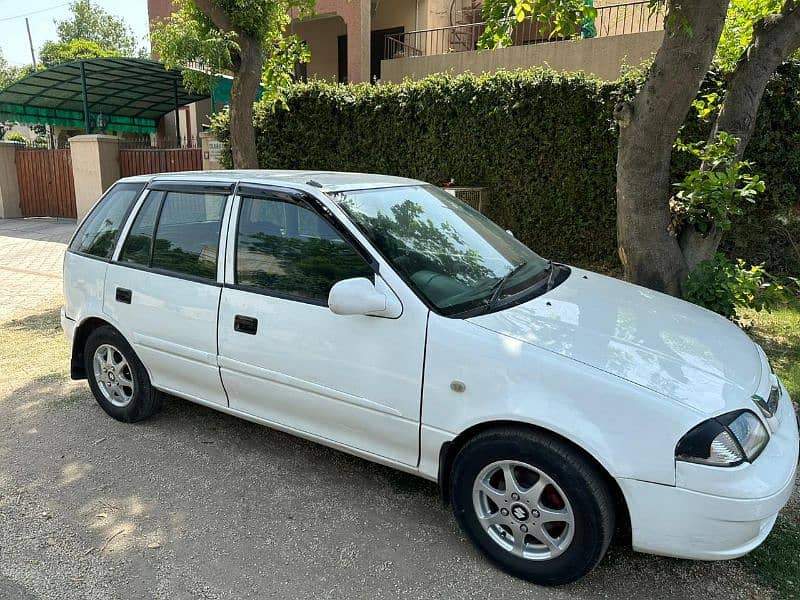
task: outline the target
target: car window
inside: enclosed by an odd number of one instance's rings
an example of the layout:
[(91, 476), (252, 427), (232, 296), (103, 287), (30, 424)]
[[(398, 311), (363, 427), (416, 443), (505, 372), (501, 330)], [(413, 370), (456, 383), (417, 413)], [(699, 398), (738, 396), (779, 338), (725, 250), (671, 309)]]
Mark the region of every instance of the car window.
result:
[(300, 299), (326, 304), (331, 287), (340, 280), (358, 277), (373, 279), (374, 273), (365, 260), (336, 231), (332, 226), (314, 211), (294, 204), (276, 200), (243, 198), (238, 226), (236, 256), (236, 282), (240, 285), (269, 291)]
[(418, 293), (445, 315), (454, 315), (474, 310), (491, 311), (506, 298), (529, 291), (545, 293), (552, 263), (537, 255), (485, 216), (441, 189), (426, 185), (412, 185), (406, 187), (360, 190), (331, 194), (332, 199), (339, 204), (373, 244)]
[(140, 184), (122, 183), (113, 187), (92, 211), (80, 228), (70, 246), (70, 250), (106, 259), (111, 259), (121, 228), (134, 202), (140, 194), (144, 186)]
[(219, 245), (221, 222), (227, 196), (217, 194), (174, 192), (167, 192), (163, 200), (163, 205), (157, 222), (151, 267), (209, 280), (216, 279), (218, 249)]
[(158, 211), (165, 192), (151, 191), (147, 196), (134, 221), (122, 248), (119, 259), (120, 261), (149, 267), (153, 235)]

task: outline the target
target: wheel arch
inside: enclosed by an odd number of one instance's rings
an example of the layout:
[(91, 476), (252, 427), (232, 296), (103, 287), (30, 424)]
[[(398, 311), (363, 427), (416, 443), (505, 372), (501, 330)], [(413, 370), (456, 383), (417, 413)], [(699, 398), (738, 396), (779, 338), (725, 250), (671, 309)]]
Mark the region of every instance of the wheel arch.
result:
[(98, 317), (88, 317), (82, 321), (76, 328), (73, 337), (70, 365), (70, 373), (71, 379), (76, 380), (87, 379), (87, 374), (85, 368), (85, 363), (84, 350), (87, 341), (92, 332), (101, 327), (106, 326), (110, 327), (122, 335), (118, 328), (108, 321)]
[(597, 468), (606, 481), (614, 499), (615, 508), (617, 513), (617, 529), (619, 534), (623, 535), (626, 542), (630, 544), (630, 515), (627, 502), (622, 489), (614, 477), (603, 463), (590, 453), (572, 440), (563, 435), (549, 429), (529, 423), (510, 420), (497, 420), (478, 423), (466, 429), (453, 439), (441, 445), (439, 456), (438, 483), (440, 497), (444, 503), (449, 504), (450, 500), (450, 475), (453, 463), (460, 450), (465, 446), (467, 442), (479, 434), (490, 430), (514, 428), (540, 433), (554, 438), (568, 445)]

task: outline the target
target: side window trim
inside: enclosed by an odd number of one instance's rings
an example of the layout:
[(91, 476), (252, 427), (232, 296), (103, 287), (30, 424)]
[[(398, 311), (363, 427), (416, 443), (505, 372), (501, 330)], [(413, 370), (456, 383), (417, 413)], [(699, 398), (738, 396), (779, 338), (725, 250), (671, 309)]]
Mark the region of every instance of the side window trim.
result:
[(127, 240), (134, 223), (139, 214), (153, 190), (146, 187), (133, 206), (123, 227), (120, 231), (119, 239), (110, 262), (117, 264), (126, 264), (118, 262), (123, 248)]
[(155, 217), (153, 225), (153, 232), (151, 241), (147, 267), (148, 269), (153, 270), (153, 262), (160, 221), (164, 205), (169, 194), (169, 190), (159, 190), (151, 188), (154, 191), (163, 191)]
[[(231, 193), (227, 196), (220, 225), (218, 254), (217, 255), (217, 283), (223, 287), (227, 275), (229, 247), (231, 247), (230, 224), (234, 221), (233, 212), (238, 207), (235, 194), (236, 186), (231, 189)], [(235, 247), (235, 239), (233, 244)]]
[[(112, 262), (114, 258), (121, 248), (121, 242), (126, 236), (126, 229), (137, 206), (146, 195), (147, 187), (147, 183), (125, 182), (117, 181), (108, 188), (78, 224), (66, 247), (66, 251), (80, 256), (104, 262)], [(112, 251), (111, 257), (107, 258), (87, 253), (79, 250), (73, 249), (73, 245), (86, 222), (88, 222), (92, 216), (100, 207), (105, 199), (117, 189), (121, 185), (139, 185), (141, 186), (134, 201), (130, 205), (121, 220), (121, 226), (117, 232)]]
[(227, 225), (226, 235), (225, 264), (222, 282), (225, 287), (233, 287), (235, 279), (237, 249), (236, 251), (239, 218), (242, 202), (242, 198), (235, 191), (231, 205), (232, 204)]
[(237, 271), (238, 257), (238, 236), (244, 199), (270, 200), (292, 204), (310, 211), (333, 228), (342, 239), (373, 271), (376, 277), (379, 277), (379, 263), (371, 254), (333, 214), (316, 199), (305, 192), (291, 188), (252, 184), (239, 184), (235, 191), (234, 205), (227, 234), (229, 253), (223, 287), (260, 295), (293, 301), (327, 308), (327, 302), (304, 296), (288, 294), (280, 290), (239, 284)]
[[(125, 225), (121, 230), (111, 262), (115, 265), (218, 287), (222, 287), (224, 283), (224, 276), (220, 278), (224, 271), (220, 269), (220, 257), (226, 237), (225, 221), (229, 216), (230, 206), (233, 200), (234, 184), (212, 185), (175, 184), (163, 181), (154, 183), (145, 187), (144, 192), (134, 204), (128, 215)], [(213, 280), (152, 266), (156, 240), (163, 207), (169, 192), (184, 193), (209, 193), (226, 197), (219, 231), (217, 270), (215, 279)], [(145, 203), (149, 194), (156, 192), (164, 192), (160, 200), (153, 227), (153, 237), (147, 266), (120, 261), (119, 257), (135, 220)]]

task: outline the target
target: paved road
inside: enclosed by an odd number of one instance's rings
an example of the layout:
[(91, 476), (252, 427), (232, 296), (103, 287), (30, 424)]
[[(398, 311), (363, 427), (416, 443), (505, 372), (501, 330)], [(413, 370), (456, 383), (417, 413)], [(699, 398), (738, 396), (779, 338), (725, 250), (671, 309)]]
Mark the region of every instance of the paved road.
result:
[(440, 506), (434, 484), (176, 399), (169, 399), (162, 414), (137, 426), (116, 423), (98, 408), (84, 383), (69, 383), (62, 373), (66, 350), (56, 329), (59, 294), (57, 261), (70, 228), (53, 222), (0, 222), (0, 277), (13, 282), (16, 292), (0, 297), (0, 314), (17, 313), (0, 326), (0, 364), (15, 372), (0, 378), (0, 599), (66, 599), (323, 598), (352, 599), (394, 598), (493, 599), (546, 598), (766, 598), (740, 563), (701, 564), (639, 555), (615, 545), (602, 565), (581, 583), (556, 590), (535, 587), (500, 573), (479, 556), (464, 539), (446, 507)]
[(41, 218), (43, 219), (22, 219), (0, 220), (0, 309), (0, 322), (19, 310), (50, 301), (61, 293), (61, 264), (65, 245), (70, 238), (75, 228), (75, 220)]

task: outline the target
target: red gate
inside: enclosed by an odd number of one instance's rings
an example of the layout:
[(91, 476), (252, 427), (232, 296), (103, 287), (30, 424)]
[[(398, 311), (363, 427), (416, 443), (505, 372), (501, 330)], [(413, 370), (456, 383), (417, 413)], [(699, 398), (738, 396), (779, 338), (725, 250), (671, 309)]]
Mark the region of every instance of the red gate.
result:
[(34, 149), (18, 148), (15, 157), (20, 196), (20, 207), (23, 217), (41, 216), (75, 218), (77, 214), (74, 183), (70, 149)]
[(202, 170), (202, 150), (198, 148), (182, 148), (178, 149), (133, 149), (120, 151), (120, 172), (122, 177), (169, 172), (192, 171)]

